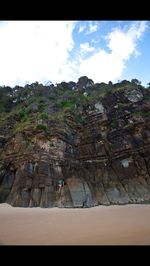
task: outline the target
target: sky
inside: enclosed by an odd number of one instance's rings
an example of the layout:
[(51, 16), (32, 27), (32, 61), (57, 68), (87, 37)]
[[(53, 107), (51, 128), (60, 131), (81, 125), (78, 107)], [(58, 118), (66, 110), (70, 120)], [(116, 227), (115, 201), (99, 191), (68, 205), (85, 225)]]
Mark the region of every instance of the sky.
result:
[(68, 82), (73, 81), (77, 82), (80, 76), (86, 76), (91, 79), (96, 83), (113, 81), (111, 82), (115, 83), (124, 79), (129, 80), (136, 78), (142, 82), (145, 87), (150, 81), (150, 21), (83, 21), (69, 21), (0, 21), (0, 85), (11, 86), (30, 84), (36, 81), (45, 84), (50, 81), (54, 84), (64, 81)]

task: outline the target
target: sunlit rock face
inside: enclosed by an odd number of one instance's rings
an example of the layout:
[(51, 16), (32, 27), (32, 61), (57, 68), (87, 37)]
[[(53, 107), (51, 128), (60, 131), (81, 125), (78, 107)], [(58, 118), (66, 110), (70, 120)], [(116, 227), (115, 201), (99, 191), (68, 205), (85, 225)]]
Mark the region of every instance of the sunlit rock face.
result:
[(137, 102), (138, 102), (142, 100), (143, 96), (142, 92), (138, 89), (133, 89), (132, 91), (130, 90), (126, 90), (126, 93), (125, 94), (129, 101), (134, 102), (132, 103)]
[[(19, 100), (19, 96), (17, 96), (17, 102), (14, 108), (18, 108), (16, 114), (13, 108), (4, 119), (1, 116), (0, 129), (0, 203), (7, 202), (13, 206), (28, 207), (38, 207), (49, 208), (53, 207), (68, 208), (85, 208), (100, 205), (122, 204), (135, 203), (150, 203), (150, 107), (149, 103), (150, 97), (150, 91), (138, 86), (133, 88), (112, 86), (109, 92), (101, 94), (101, 87), (107, 84), (95, 86), (94, 82), (86, 77), (81, 77), (77, 82), (61, 83), (58, 87), (48, 88), (42, 87), (32, 90), (32, 94), (24, 100)], [(18, 116), (18, 109), (23, 112)], [(85, 93), (87, 88), (89, 93)], [(38, 94), (42, 92), (42, 97)]]

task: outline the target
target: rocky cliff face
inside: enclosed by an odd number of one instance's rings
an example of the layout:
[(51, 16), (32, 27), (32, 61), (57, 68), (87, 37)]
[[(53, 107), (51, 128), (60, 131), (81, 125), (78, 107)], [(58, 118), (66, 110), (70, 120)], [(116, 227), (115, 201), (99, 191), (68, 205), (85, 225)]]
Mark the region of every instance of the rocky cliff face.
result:
[[(0, 131), (0, 202), (7, 202), (13, 206), (32, 207), (88, 207), (99, 205), (121, 204), (134, 203), (150, 203), (150, 197), (150, 90), (129, 82), (107, 86), (107, 84), (95, 84), (87, 78), (84, 77), (79, 79), (78, 83), (71, 82), (47, 88), (47, 92), (44, 87), (28, 88), (25, 99), (18, 101), (7, 114), (1, 116)], [(22, 95), (18, 98), (23, 89), (17, 92), (17, 97), (13, 95), (13, 99), (21, 99)], [(37, 96), (39, 89), (41, 94)], [(103, 89), (105, 86), (105, 94)]]

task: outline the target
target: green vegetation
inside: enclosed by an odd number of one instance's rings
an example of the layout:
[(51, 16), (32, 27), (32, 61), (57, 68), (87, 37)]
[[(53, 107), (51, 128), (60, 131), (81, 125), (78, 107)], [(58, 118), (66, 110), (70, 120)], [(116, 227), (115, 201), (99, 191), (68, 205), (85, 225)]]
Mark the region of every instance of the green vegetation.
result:
[(150, 117), (150, 111), (146, 111), (148, 112), (142, 112), (142, 114), (145, 118), (148, 117), (146, 118)]
[(26, 108), (23, 109), (18, 113), (19, 117), (21, 120), (26, 118), (27, 117), (27, 113), (25, 109)]
[[(75, 124), (84, 126), (86, 116), (89, 110), (94, 111), (96, 102), (102, 102), (108, 114), (110, 126), (113, 128), (117, 127), (118, 123), (117, 118), (117, 114), (123, 113), (126, 108), (128, 110), (129, 105), (128, 101), (124, 102), (126, 96), (122, 92), (126, 90), (140, 88), (144, 93), (143, 101), (150, 100), (150, 91), (148, 88), (144, 90), (139, 81), (134, 79), (130, 82), (126, 80), (114, 84), (110, 82), (107, 84), (103, 82), (91, 85), (92, 87), (84, 86), (84, 79), (80, 79), (83, 83), (83, 87), (77, 83), (69, 83), (63, 82), (54, 86), (45, 86), (36, 82), (28, 84), (23, 87), (17, 85), (13, 88), (2, 86), (0, 86), (0, 128), (5, 129), (4, 132), (8, 128), (12, 129), (13, 134), (33, 130), (42, 130), (50, 134), (51, 131), (64, 133), (68, 130), (67, 125)], [(144, 118), (150, 118), (150, 111), (131, 111), (132, 107), (131, 105), (130, 111), (131, 115), (138, 115)], [(119, 106), (112, 112), (110, 109), (114, 103), (115, 99), (118, 99), (114, 104)]]
[(74, 114), (74, 118), (77, 124), (78, 122), (79, 124), (84, 122), (84, 116), (83, 118), (82, 114), (76, 113)]
[(0, 99), (0, 112), (10, 112), (13, 106), (13, 99), (6, 95), (3, 95)]
[(110, 96), (114, 93), (110, 90), (109, 90), (105, 92), (105, 96)]
[(150, 100), (150, 96), (146, 95), (144, 95), (143, 98), (144, 101), (149, 100)]
[(56, 103), (56, 106), (59, 108), (63, 108), (61, 109), (67, 108), (71, 110), (74, 110), (76, 102), (75, 100), (64, 100), (58, 99)]
[(116, 149), (116, 144), (114, 143), (110, 143), (109, 145), (111, 150), (112, 150)]
[(111, 121), (111, 127), (116, 128), (118, 125), (118, 123), (116, 119), (117, 118), (113, 118)]
[(14, 134), (19, 132), (23, 132), (28, 129), (30, 129), (30, 131), (33, 127), (33, 126), (29, 120), (24, 120), (19, 123), (19, 121), (14, 127), (13, 132)]
[(47, 119), (48, 119), (48, 115), (46, 113), (42, 113), (40, 116), (40, 118), (44, 120)]
[(127, 105), (128, 104), (118, 103), (118, 109), (119, 111), (123, 111)]
[(134, 124), (129, 123), (125, 125), (124, 128), (125, 129), (132, 129), (134, 126)]
[(132, 114), (139, 116), (146, 117), (150, 117), (150, 111), (144, 111), (146, 112), (142, 111), (134, 111), (134, 113)]
[(47, 131), (47, 126), (42, 124), (38, 124), (36, 128), (39, 130)]
[(38, 106), (39, 111), (42, 112), (44, 111), (46, 107), (46, 103), (45, 103), (41, 101)]
[(140, 81), (137, 79), (133, 79), (132, 78), (131, 83), (138, 85), (141, 85), (141, 81)]

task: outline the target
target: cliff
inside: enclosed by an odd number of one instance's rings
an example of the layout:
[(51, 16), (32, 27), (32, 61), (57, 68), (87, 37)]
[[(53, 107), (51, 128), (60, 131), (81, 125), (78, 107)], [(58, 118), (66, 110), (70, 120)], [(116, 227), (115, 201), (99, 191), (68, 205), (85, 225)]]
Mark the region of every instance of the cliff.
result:
[(86, 77), (81, 77), (77, 83), (72, 82), (46, 86), (36, 83), (22, 87), (16, 86), (15, 88), (5, 87), (0, 88), (1, 99), (0, 105), (1, 109), (0, 120), (0, 203), (7, 202), (13, 206), (32, 207), (90, 207), (98, 205), (137, 203), (150, 203), (150, 89), (142, 86), (136, 82), (123, 81), (114, 85), (110, 82), (97, 84)]

